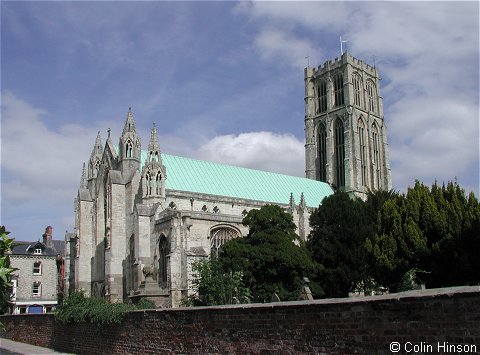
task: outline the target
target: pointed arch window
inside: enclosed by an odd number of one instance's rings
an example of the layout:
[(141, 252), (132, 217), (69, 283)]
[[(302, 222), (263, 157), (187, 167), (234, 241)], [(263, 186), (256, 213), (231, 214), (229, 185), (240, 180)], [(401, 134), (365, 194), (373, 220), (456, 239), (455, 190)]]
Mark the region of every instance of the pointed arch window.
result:
[(357, 131), (359, 140), (360, 156), (361, 178), (361, 182), (362, 186), (367, 186), (367, 152), (365, 132), (365, 126), (362, 119), (359, 119), (358, 124)]
[(334, 77), (334, 106), (337, 107), (344, 105), (344, 98), (343, 79), (343, 75), (339, 74)]
[(167, 239), (164, 235), (162, 235), (159, 242), (159, 266), (158, 264), (159, 271), (158, 280), (160, 285), (165, 287), (167, 282), (168, 277), (167, 276), (167, 266), (168, 261), (167, 259), (169, 252), (169, 245)]
[(239, 233), (235, 229), (227, 227), (219, 227), (212, 230), (210, 234), (211, 244), (211, 255), (216, 255), (218, 256), (221, 251), (221, 247), (228, 241), (233, 239), (239, 237)]
[(354, 74), (353, 77), (352, 82), (353, 80), (354, 99), (354, 104), (361, 107), (361, 102), (362, 84), (361, 79), (359, 75), (358, 74)]
[(130, 268), (129, 277), (130, 285), (129, 289), (131, 290), (135, 290), (136, 278), (136, 268), (135, 261), (136, 263), (135, 252), (135, 238), (133, 234), (130, 238), (129, 245), (129, 270)]
[(337, 187), (345, 186), (345, 167), (344, 162), (345, 158), (344, 135), (344, 128), (342, 120), (338, 117), (335, 122), (335, 127), (334, 125), (335, 133), (335, 167), (336, 167), (335, 171), (336, 173), (335, 180)]
[(319, 112), (323, 112), (327, 111), (327, 86), (326, 81), (322, 80), (319, 85), (318, 88), (318, 102)]
[(327, 155), (326, 142), (327, 134), (325, 124), (321, 123), (318, 128), (318, 162), (319, 166), (318, 177), (320, 181), (327, 182)]
[(161, 195), (161, 193), (162, 177), (161, 172), (157, 172), (156, 177), (156, 193), (157, 195)]
[(145, 183), (146, 191), (145, 195), (148, 196), (150, 196), (152, 193), (152, 177), (150, 171), (147, 171), (145, 177)]
[(126, 158), (131, 158), (133, 155), (133, 144), (131, 140), (129, 139), (128, 138), (126, 145)]
[(371, 81), (369, 80), (367, 83), (368, 106), (368, 109), (372, 112), (377, 112), (377, 101), (376, 88), (375, 84)]
[(372, 148), (373, 154), (373, 162), (375, 167), (376, 177), (376, 181), (377, 189), (380, 189), (381, 185), (380, 186), (381, 178), (381, 172), (380, 165), (381, 167), (380, 158), (380, 146), (378, 129), (375, 123), (372, 126), (372, 136), (373, 150)]

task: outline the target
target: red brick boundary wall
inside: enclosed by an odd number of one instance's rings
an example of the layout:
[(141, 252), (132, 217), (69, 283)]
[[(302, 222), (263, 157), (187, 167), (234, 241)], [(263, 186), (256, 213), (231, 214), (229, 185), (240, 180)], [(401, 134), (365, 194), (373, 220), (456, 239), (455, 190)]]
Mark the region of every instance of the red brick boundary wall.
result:
[(130, 312), (121, 325), (102, 328), (90, 324), (66, 325), (56, 322), (53, 315), (16, 315), (0, 317), (6, 328), (2, 336), (13, 340), (51, 348), (59, 351), (80, 354), (268, 354), (392, 354), (391, 350), (399, 350), (399, 354), (480, 353), (480, 286), (471, 286), (430, 290), (414, 291), (396, 294), (369, 297), (230, 306), (152, 310)]

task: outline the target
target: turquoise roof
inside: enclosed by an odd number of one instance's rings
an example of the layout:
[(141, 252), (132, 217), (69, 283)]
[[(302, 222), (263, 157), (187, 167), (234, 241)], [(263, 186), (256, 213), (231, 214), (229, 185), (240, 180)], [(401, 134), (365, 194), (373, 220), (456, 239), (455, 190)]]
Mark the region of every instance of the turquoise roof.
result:
[[(297, 205), (303, 192), (306, 205), (310, 207), (318, 207), (324, 197), (331, 195), (334, 190), (326, 183), (305, 178), (257, 170), (188, 158), (170, 155), (161, 153), (161, 158), (167, 170), (166, 189), (185, 191), (213, 195), (223, 196), (283, 204), (288, 204), (292, 192)], [(142, 151), (141, 159), (142, 163), (146, 160), (147, 151)]]

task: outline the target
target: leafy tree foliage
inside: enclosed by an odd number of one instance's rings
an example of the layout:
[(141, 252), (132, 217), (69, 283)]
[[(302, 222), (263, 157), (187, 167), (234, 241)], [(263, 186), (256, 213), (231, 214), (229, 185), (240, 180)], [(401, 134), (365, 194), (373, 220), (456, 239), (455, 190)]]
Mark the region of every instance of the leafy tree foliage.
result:
[(415, 275), (425, 283), (428, 288), (470, 284), (478, 284), (480, 280), (480, 264), (478, 256), (480, 249), (480, 205), (473, 193), (467, 197), (458, 184), (450, 182), (440, 187), (435, 183), (431, 189), (417, 181), (414, 187), (409, 189), (405, 195), (398, 195), (386, 201), (378, 213), (374, 235), (366, 241), (366, 248), (369, 254), (372, 276), (380, 283), (394, 292), (400, 289), (410, 270), (423, 270)]
[(11, 232), (6, 231), (5, 226), (1, 226), (0, 229), (0, 314), (3, 314), (7, 312), (10, 306), (11, 279), (11, 275), (16, 269), (10, 267), (10, 261), (9, 254), (13, 247), (14, 242), (14, 238), (8, 238), (8, 234)]
[[(243, 224), (249, 227), (249, 234), (243, 238), (237, 238), (226, 243), (220, 256), (220, 260), (223, 266), (224, 270), (241, 271), (246, 285), (252, 291), (252, 300), (256, 302), (269, 302), (275, 292), (281, 300), (296, 300), (303, 285), (303, 277), (313, 278), (316, 273), (317, 269), (305, 247), (301, 243), (295, 232), (296, 227), (291, 216), (280, 207), (275, 205), (266, 205), (258, 210), (252, 210), (244, 217)], [(314, 294), (320, 292), (314, 285), (310, 285)]]
[(364, 244), (372, 229), (372, 225), (369, 220), (364, 202), (356, 198), (351, 198), (346, 192), (338, 191), (324, 199), (321, 206), (311, 215), (310, 224), (312, 229), (306, 246), (311, 252), (315, 261), (321, 265), (319, 274), (316, 280), (322, 287), (326, 297), (347, 297), (349, 292), (361, 284), (365, 284), (368, 280)]
[(241, 271), (231, 272), (225, 272), (222, 267), (221, 263), (217, 257), (213, 256), (212, 258), (205, 260), (198, 261), (193, 265), (193, 269), (197, 274), (198, 278), (194, 282), (197, 293), (183, 300), (183, 304), (187, 306), (205, 306), (229, 304), (249, 303), (250, 299), (250, 290), (244, 285)]

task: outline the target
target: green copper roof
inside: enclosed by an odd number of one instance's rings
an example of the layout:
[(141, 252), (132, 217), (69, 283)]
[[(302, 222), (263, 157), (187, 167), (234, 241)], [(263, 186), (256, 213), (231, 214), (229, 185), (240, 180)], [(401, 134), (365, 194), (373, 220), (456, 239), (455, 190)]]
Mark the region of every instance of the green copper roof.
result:
[[(328, 196), (334, 192), (328, 184), (310, 179), (251, 169), (170, 155), (162, 153), (161, 158), (167, 170), (166, 189), (186, 191), (245, 199), (284, 204), (289, 204), (291, 192), (298, 204), (303, 191), (306, 205), (310, 207), (318, 207), (324, 197)], [(146, 158), (146, 152), (142, 151), (141, 161), (144, 162)]]

